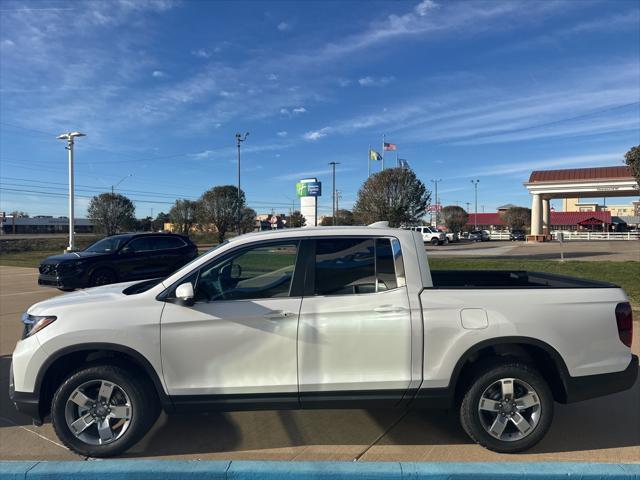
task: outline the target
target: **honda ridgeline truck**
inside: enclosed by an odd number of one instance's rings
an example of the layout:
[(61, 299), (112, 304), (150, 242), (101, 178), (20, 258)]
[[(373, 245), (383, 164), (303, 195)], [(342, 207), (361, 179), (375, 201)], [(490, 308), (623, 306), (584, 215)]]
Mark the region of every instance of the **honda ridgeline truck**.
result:
[(60, 296), (33, 305), (23, 316), (24, 333), (13, 354), (9, 391), (18, 410), (30, 414), (38, 425), (49, 414), (58, 437), (73, 451), (96, 458), (116, 455), (128, 449), (150, 429), (162, 408), (169, 413), (182, 411), (321, 408), (414, 407), (456, 408), (467, 435), (483, 446), (499, 452), (518, 452), (539, 442), (551, 425), (555, 402), (570, 403), (625, 390), (634, 385), (638, 372), (638, 357), (631, 354), (632, 322), (629, 300), (619, 287), (606, 283), (524, 271), (430, 271), (421, 234), (376, 224), (366, 227), (290, 229), (244, 235), (221, 244), (164, 279), (102, 286)]

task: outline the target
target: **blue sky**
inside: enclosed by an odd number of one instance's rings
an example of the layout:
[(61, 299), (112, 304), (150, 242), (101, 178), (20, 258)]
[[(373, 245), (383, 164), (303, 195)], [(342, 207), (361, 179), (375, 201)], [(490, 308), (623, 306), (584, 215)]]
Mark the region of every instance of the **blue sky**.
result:
[(340, 161), (337, 176), (343, 206), (350, 207), (367, 173), (368, 144), (379, 150), (383, 132), (426, 184), (438, 177), (441, 204), (473, 202), (472, 178), (479, 178), (479, 202), (488, 212), (505, 203), (530, 204), (524, 183), (532, 169), (619, 165), (628, 147), (640, 143), (640, 4), (635, 1), (490, 1), (226, 2), (146, 0), (72, 2), (43, 0), (28, 2), (5, 0), (0, 5), (0, 169), (2, 210), (24, 210), (32, 214), (65, 215), (67, 170), (64, 146), (54, 135), (76, 129), (89, 135), (76, 143), (77, 210), (84, 216), (89, 198), (130, 175), (117, 189), (135, 200), (138, 217), (168, 209), (175, 198), (195, 198), (211, 186), (236, 182), (234, 135), (238, 130), (251, 132), (243, 147), (242, 184), (251, 206), (259, 212), (287, 211), (295, 195), (296, 180), (315, 175), (325, 184), (320, 213), (331, 212), (329, 161)]

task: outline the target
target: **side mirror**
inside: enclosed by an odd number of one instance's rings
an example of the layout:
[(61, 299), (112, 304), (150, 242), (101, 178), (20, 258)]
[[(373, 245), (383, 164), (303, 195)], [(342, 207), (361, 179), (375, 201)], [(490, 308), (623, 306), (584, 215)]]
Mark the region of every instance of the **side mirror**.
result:
[(191, 282), (187, 282), (180, 285), (176, 288), (175, 294), (176, 298), (180, 304), (186, 305), (188, 306), (193, 305), (194, 301), (194, 291), (193, 286)]
[(133, 251), (131, 247), (129, 246), (124, 246), (120, 251), (119, 253), (121, 254), (125, 254), (130, 253)]

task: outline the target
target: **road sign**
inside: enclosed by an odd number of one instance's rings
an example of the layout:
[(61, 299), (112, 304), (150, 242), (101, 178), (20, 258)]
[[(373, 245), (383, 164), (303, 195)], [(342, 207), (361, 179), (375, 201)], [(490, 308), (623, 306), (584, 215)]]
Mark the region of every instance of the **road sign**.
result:
[(296, 184), (296, 192), (298, 197), (310, 197), (308, 196), (314, 197), (321, 196), (321, 182), (300, 182)]

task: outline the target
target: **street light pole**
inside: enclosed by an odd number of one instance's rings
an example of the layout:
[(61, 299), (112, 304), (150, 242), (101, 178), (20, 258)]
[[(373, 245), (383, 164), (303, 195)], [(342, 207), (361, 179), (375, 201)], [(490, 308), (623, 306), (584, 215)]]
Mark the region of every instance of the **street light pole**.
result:
[(471, 183), (474, 184), (475, 194), (475, 205), (474, 224), (476, 231), (477, 229), (477, 220), (478, 208), (477, 199), (478, 183), (481, 181), (478, 179), (474, 179), (476, 180), (471, 180)]
[(74, 180), (74, 138), (77, 137), (87, 136), (77, 131), (59, 135), (56, 139), (66, 140), (67, 144), (66, 148), (68, 152), (69, 176), (69, 244), (66, 250), (70, 252), (75, 249), (74, 238)]
[(332, 216), (333, 224), (335, 227), (336, 223), (336, 216), (335, 218), (336, 210), (336, 183), (335, 179), (336, 165), (340, 164), (340, 162), (338, 162), (333, 161), (328, 164), (332, 166), (333, 189), (332, 190)]
[(438, 183), (442, 181), (442, 179), (431, 179), (431, 182), (433, 182), (435, 186), (435, 206), (436, 210), (435, 215), (435, 225), (437, 229), (438, 223), (438, 216), (439, 210), (438, 212), (439, 207), (438, 200)]
[(241, 233), (241, 227), (240, 223), (241, 215), (241, 154), (241, 143), (247, 139), (249, 132), (246, 132), (243, 137), (240, 133), (236, 133), (237, 149), (237, 191), (237, 232), (239, 236)]

